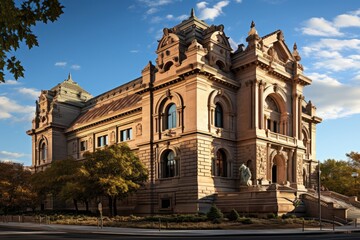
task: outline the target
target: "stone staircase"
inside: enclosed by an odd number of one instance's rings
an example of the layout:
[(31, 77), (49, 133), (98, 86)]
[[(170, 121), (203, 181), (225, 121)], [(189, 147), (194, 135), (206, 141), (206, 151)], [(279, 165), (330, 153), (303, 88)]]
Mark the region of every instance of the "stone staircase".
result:
[[(322, 218), (327, 220), (340, 222), (343, 223), (347, 223), (355, 219), (360, 220), (360, 203), (356, 197), (349, 197), (335, 192), (329, 191), (322, 191), (320, 195), (321, 209), (322, 214), (321, 215)], [(301, 195), (301, 198), (304, 203), (306, 207), (306, 211), (307, 215), (317, 218), (319, 217), (319, 202), (318, 193), (310, 188), (308, 192)]]

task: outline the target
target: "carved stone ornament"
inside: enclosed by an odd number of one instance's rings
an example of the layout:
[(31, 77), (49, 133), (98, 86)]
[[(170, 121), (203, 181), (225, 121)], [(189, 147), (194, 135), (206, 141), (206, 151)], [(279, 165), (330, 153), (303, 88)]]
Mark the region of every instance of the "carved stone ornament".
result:
[(166, 92), (166, 97), (170, 99), (172, 98), (172, 95), (170, 90), (169, 88)]
[(142, 135), (142, 124), (140, 123), (138, 123), (136, 127), (136, 133), (138, 136)]

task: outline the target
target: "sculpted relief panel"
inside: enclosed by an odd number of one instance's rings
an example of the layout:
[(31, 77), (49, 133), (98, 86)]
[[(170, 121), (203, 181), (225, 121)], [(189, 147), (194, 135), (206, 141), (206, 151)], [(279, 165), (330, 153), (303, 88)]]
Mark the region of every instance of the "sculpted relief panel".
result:
[(299, 154), (297, 156), (297, 163), (296, 167), (297, 167), (296, 171), (297, 173), (297, 181), (298, 183), (302, 183), (303, 181), (302, 177), (303, 161), (303, 155)]
[(257, 178), (266, 178), (267, 167), (266, 146), (258, 145), (257, 147), (256, 160), (257, 176), (258, 174)]

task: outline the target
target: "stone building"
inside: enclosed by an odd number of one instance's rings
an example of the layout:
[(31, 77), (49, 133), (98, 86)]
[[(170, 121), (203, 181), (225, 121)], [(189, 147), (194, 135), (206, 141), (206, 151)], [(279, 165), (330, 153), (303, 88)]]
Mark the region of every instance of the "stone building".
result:
[[(245, 201), (241, 205), (251, 212), (250, 203), (258, 201), (257, 209), (266, 197), (270, 207), (263, 212), (280, 212), (279, 195), (274, 195), (276, 206), (272, 208), (269, 198), (271, 190), (291, 193), (292, 197), (315, 185), (314, 175), (316, 162), (316, 124), (322, 121), (316, 116), (314, 104), (304, 99), (303, 88), (313, 82), (304, 74), (296, 44), (291, 52), (285, 42), (282, 31), (278, 30), (262, 37), (258, 35), (253, 22), (246, 38), (247, 45), (241, 44), (233, 51), (225, 34), (223, 25), (211, 26), (198, 19), (192, 10), (190, 17), (171, 29), (165, 28), (157, 49), (156, 66), (149, 61), (138, 78), (93, 98), (70, 77), (50, 90), (42, 91), (37, 104), (36, 116), (31, 129), (26, 133), (32, 137), (32, 168), (36, 171), (41, 170), (53, 161), (63, 159), (69, 156), (82, 160), (84, 151), (93, 151), (106, 145), (125, 142), (137, 153), (143, 163), (148, 167), (150, 174), (148, 184), (129, 200), (122, 203), (135, 213), (184, 212), (190, 213), (205, 210), (214, 201), (221, 206), (222, 198), (234, 194)], [(251, 171), (251, 185), (240, 187), (239, 167), (243, 164)], [(268, 195), (261, 197), (240, 195), (250, 192)], [(230, 205), (241, 208), (233, 201)]]

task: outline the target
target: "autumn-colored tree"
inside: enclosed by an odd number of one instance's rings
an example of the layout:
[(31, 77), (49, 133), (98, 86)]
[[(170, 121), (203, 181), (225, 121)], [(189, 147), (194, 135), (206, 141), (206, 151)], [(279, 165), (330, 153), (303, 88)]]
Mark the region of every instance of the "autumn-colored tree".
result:
[(125, 142), (120, 144), (114, 145), (97, 150), (94, 152), (88, 152), (84, 154), (85, 159), (82, 171), (84, 175), (89, 179), (90, 183), (93, 187), (93, 191), (99, 196), (107, 196), (109, 200), (109, 205), (110, 215), (117, 215), (116, 204), (116, 200), (125, 198), (131, 193), (136, 191), (148, 179), (148, 171), (135, 154), (128, 146)]
[(48, 21), (55, 22), (63, 12), (63, 7), (59, 2), (59, 0), (25, 0), (21, 2), (12, 0), (1, 0), (0, 3), (0, 76), (0, 82), (4, 82), (4, 70), (5, 68), (17, 79), (24, 76), (24, 69), (19, 60), (14, 56), (13, 52), (17, 50), (20, 46), (23, 41), (30, 50), (33, 46), (38, 46), (37, 36), (33, 33), (31, 28), (35, 26), (39, 22), (48, 23)]
[(351, 162), (347, 161), (339, 160), (329, 159), (324, 162), (320, 164), (321, 174), (321, 181), (322, 185), (332, 191), (349, 196), (358, 196), (358, 188), (356, 185), (355, 179), (352, 177), (352, 173), (357, 171)]
[(6, 214), (10, 212), (17, 212), (26, 210), (28, 208), (34, 208), (37, 203), (38, 196), (34, 192), (30, 183), (31, 172), (25, 169), (22, 164), (15, 163), (9, 162), (0, 162), (0, 167), (1, 171), (0, 178), (0, 211)]

